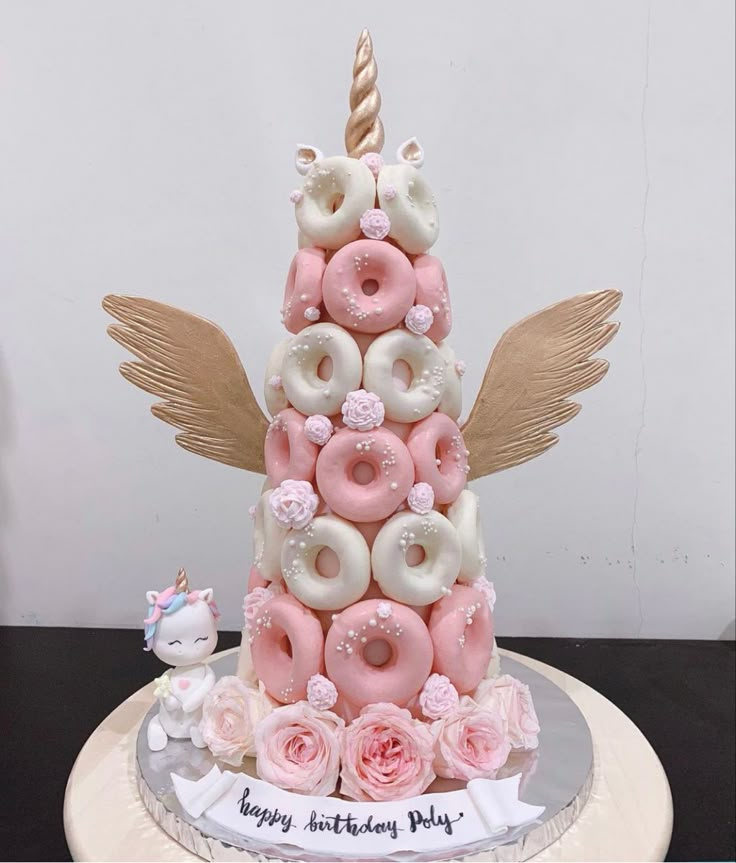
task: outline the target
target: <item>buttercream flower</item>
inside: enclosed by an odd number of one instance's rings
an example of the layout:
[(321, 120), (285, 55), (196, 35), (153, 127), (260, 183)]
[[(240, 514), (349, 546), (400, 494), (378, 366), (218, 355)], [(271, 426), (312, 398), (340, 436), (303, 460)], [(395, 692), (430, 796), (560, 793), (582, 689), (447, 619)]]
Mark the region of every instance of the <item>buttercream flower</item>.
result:
[(280, 375), (273, 375), (269, 380), (269, 385), (274, 389), (279, 390), (283, 388), (282, 379)]
[(455, 370), (458, 376), (461, 377), (466, 373), (467, 367), (466, 363), (462, 360), (458, 360), (455, 364)]
[(319, 500), (310, 482), (303, 480), (294, 480), (286, 479), (277, 488), (273, 490), (269, 498), (269, 506), (274, 517), (283, 527), (298, 529), (302, 529), (310, 523), (319, 504)]
[(376, 613), (378, 617), (384, 620), (388, 619), (393, 613), (393, 608), (390, 602), (386, 601), (380, 601), (376, 607)]
[(297, 204), (301, 202), (304, 196), (302, 190), (296, 189), (290, 193), (289, 199), (293, 204)]
[(458, 707), (450, 715), (433, 723), (432, 729), (436, 739), (434, 768), (439, 776), (467, 781), (477, 778), (494, 778), (497, 770), (505, 763), (511, 750), (510, 744), (506, 736), (504, 718), (499, 712), (480, 707), (468, 696), (462, 698)]
[(255, 743), (257, 775), (263, 780), (284, 789), (307, 795), (327, 796), (335, 790), (339, 772), (339, 749), (338, 738), (344, 726), (343, 720), (331, 712), (315, 710), (304, 700), (291, 705), (277, 708), (257, 726)]
[(334, 428), (332, 423), (329, 418), (323, 415), (315, 414), (306, 419), (304, 425), (304, 431), (305, 435), (309, 441), (320, 446), (325, 445), (333, 434)]
[(367, 431), (382, 424), (385, 416), (384, 406), (380, 398), (375, 394), (361, 389), (348, 393), (342, 407), (342, 414), (345, 425), (352, 429)]
[(360, 161), (364, 163), (371, 171), (376, 179), (384, 165), (384, 159), (379, 153), (369, 152), (361, 156)]
[(204, 740), (214, 757), (232, 766), (240, 766), (244, 757), (255, 753), (255, 734), (256, 728), (272, 709), (267, 697), (262, 690), (248, 686), (235, 676), (225, 676), (219, 680), (205, 697), (202, 709), (202, 719), (199, 727)]
[(391, 184), (389, 184), (384, 187), (383, 194), (384, 198), (390, 201), (394, 199), (397, 194), (397, 190), (395, 186)]
[(433, 737), (429, 727), (420, 721), (413, 719), (409, 711), (389, 703), (377, 703), (364, 708), (342, 734), (340, 739), (341, 771), (341, 793), (355, 800), (396, 801), (421, 794), (435, 778), (433, 767)]
[(471, 586), (485, 597), (489, 605), (491, 611), (493, 611), (496, 600), (496, 595), (493, 583), (488, 580), (485, 576), (480, 576), (471, 583)]
[(320, 309), (314, 306), (310, 306), (304, 310), (304, 318), (311, 322), (315, 322), (319, 320), (321, 315)]
[(274, 597), (275, 593), (271, 588), (263, 587), (256, 587), (245, 596), (243, 604), (243, 610), (245, 623), (245, 627), (249, 629), (252, 628), (253, 624), (258, 617), (264, 604)]
[(360, 219), (360, 229), (367, 238), (377, 240), (382, 240), (389, 234), (390, 228), (390, 220), (387, 214), (381, 209), (369, 209), (364, 212)]
[(315, 674), (307, 681), (307, 699), (310, 705), (317, 710), (328, 710), (334, 706), (337, 700), (338, 694), (335, 685), (327, 678), (320, 674)]
[(515, 749), (531, 750), (537, 748), (540, 727), (529, 687), (510, 675), (502, 675), (498, 677), (481, 681), (473, 696), (479, 705), (498, 711), (503, 715), (507, 726), (507, 735), (511, 746)]
[(421, 515), (426, 515), (433, 509), (435, 498), (434, 491), (431, 485), (425, 482), (419, 482), (414, 485), (408, 494), (407, 501), (410, 509), (414, 512)]
[(459, 703), (459, 696), (456, 688), (446, 676), (435, 673), (428, 678), (419, 696), (418, 701), (423, 714), (430, 719), (436, 720), (446, 716), (455, 710)]
[(434, 321), (434, 316), (431, 309), (425, 305), (419, 305), (411, 306), (405, 317), (405, 323), (407, 328), (412, 332), (420, 335), (426, 333), (431, 327)]

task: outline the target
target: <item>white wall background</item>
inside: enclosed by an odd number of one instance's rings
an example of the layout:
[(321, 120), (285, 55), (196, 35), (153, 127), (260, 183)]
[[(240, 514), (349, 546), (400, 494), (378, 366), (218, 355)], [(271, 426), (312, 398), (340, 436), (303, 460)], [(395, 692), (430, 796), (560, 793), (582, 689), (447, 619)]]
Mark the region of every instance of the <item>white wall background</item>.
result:
[(278, 319), (283, 280), (294, 248), (292, 154), (297, 139), (340, 153), (353, 48), (361, 27), (370, 26), (376, 44), (389, 151), (411, 134), (419, 134), (428, 155), (425, 169), (439, 200), (444, 231), (436, 248), (449, 273), (456, 321), (454, 341), (469, 364), (465, 394), (469, 408), (493, 344), (507, 326), (526, 314), (574, 293), (612, 285), (625, 290), (620, 337), (604, 351), (613, 366), (605, 382), (582, 397), (584, 409), (551, 453), (525, 466), (480, 481), (500, 634), (733, 638), (734, 5), (730, 0), (439, 2), (416, 4), (189, 2), (25, 2), (0, 2), (0, 441), (1, 619), (8, 624), (138, 626), (147, 588), (165, 586), (183, 563), (197, 584), (216, 587), (226, 627), (236, 628), (250, 553), (249, 508), (261, 479), (187, 454), (174, 445), (172, 430), (149, 416), (150, 397), (125, 383), (115, 370), (125, 353), (107, 337), (99, 299), (108, 291), (144, 295), (199, 312), (225, 326), (259, 390), (269, 347), (282, 335)]

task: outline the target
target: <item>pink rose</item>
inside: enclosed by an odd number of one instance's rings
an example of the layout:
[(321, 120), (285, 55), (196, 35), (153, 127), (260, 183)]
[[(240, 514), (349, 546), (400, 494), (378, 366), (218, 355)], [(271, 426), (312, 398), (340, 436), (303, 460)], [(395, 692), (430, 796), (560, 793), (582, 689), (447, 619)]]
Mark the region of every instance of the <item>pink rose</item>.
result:
[(434, 490), (431, 485), (425, 482), (419, 482), (414, 485), (408, 494), (407, 501), (410, 509), (414, 512), (421, 515), (426, 515), (433, 509), (435, 500)]
[(307, 700), (312, 707), (317, 710), (328, 710), (334, 706), (338, 697), (337, 689), (332, 681), (320, 674), (315, 674), (307, 681)]
[(315, 414), (306, 419), (304, 425), (304, 431), (305, 435), (309, 441), (320, 446), (326, 445), (333, 433), (334, 429), (333, 425), (329, 418), (323, 415)]
[(376, 179), (384, 165), (383, 157), (378, 153), (372, 152), (363, 154), (360, 159), (371, 171)]
[(505, 763), (512, 748), (506, 736), (503, 716), (499, 713), (479, 706), (467, 696), (462, 698), (457, 709), (445, 718), (433, 723), (432, 730), (436, 739), (434, 768), (439, 776), (467, 781), (477, 778), (494, 778), (497, 770)]
[(387, 214), (381, 209), (369, 209), (364, 212), (360, 219), (360, 229), (367, 238), (377, 240), (382, 240), (389, 234), (390, 228), (390, 220)]
[(340, 744), (341, 762), (341, 793), (355, 800), (392, 801), (422, 794), (434, 779), (432, 733), (427, 725), (412, 718), (409, 711), (389, 703), (379, 703), (365, 707), (342, 734)]
[(507, 725), (507, 733), (511, 746), (515, 749), (531, 750), (539, 746), (538, 736), (540, 728), (529, 687), (509, 675), (503, 675), (498, 677), (481, 681), (474, 695), (475, 700), (481, 705), (497, 711), (503, 715)]
[(465, 375), (467, 368), (466, 362), (459, 360), (455, 363), (455, 370), (458, 376), (461, 377)]
[(256, 727), (268, 714), (272, 708), (265, 693), (258, 689), (248, 686), (235, 676), (225, 676), (219, 680), (205, 697), (202, 709), (202, 719), (199, 726), (202, 737), (215, 758), (233, 766), (239, 766), (246, 755), (253, 755), (255, 751), (255, 737)]
[(434, 321), (434, 316), (430, 308), (424, 305), (415, 305), (409, 309), (405, 317), (405, 323), (407, 328), (412, 332), (416, 334), (424, 334), (430, 329)]
[(384, 186), (383, 194), (384, 198), (389, 201), (393, 200), (397, 194), (397, 190), (395, 186), (391, 184)]
[(339, 771), (339, 736), (344, 726), (344, 721), (333, 713), (315, 710), (304, 700), (291, 705), (277, 708), (259, 724), (256, 733), (256, 769), (259, 777), (275, 786), (302, 794), (320, 796), (327, 796), (335, 790)]
[(268, 587), (256, 587), (245, 596), (243, 604), (243, 610), (246, 629), (251, 629), (254, 623), (258, 617), (264, 604), (274, 597), (279, 592), (284, 592), (280, 589), (274, 589), (275, 585)]
[(418, 701), (423, 714), (430, 719), (439, 719), (451, 713), (459, 706), (459, 696), (456, 688), (446, 676), (434, 673), (428, 678), (419, 696)]
[(269, 505), (272, 513), (277, 521), (284, 527), (289, 528), (302, 529), (310, 523), (319, 504), (319, 500), (310, 482), (302, 480), (294, 480), (286, 479), (277, 488), (273, 490), (269, 498)]
[(346, 399), (342, 406), (342, 412), (343, 420), (349, 428), (362, 431), (368, 431), (383, 424), (385, 413), (384, 406), (380, 398), (375, 394), (361, 389), (347, 394)]
[(493, 583), (488, 580), (485, 576), (481, 576), (472, 582), (470, 586), (482, 594), (486, 599), (491, 611), (493, 611), (496, 600), (496, 595)]

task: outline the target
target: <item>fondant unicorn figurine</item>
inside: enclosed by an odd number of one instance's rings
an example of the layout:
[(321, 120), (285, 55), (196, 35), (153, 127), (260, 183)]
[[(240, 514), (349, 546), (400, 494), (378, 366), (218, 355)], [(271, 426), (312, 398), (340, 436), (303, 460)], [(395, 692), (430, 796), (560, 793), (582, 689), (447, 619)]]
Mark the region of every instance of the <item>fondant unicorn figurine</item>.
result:
[(216, 623), (219, 613), (213, 599), (213, 589), (189, 590), (186, 572), (181, 568), (173, 586), (161, 591), (148, 591), (146, 595), (149, 607), (145, 622), (145, 650), (154, 652), (159, 659), (173, 667), (157, 680), (154, 692), (160, 703), (159, 713), (148, 722), (147, 737), (149, 748), (153, 751), (164, 750), (169, 738), (191, 739), (195, 747), (204, 748), (205, 744), (199, 731), (203, 700), (215, 683), (214, 671), (203, 661), (214, 652), (218, 638)]

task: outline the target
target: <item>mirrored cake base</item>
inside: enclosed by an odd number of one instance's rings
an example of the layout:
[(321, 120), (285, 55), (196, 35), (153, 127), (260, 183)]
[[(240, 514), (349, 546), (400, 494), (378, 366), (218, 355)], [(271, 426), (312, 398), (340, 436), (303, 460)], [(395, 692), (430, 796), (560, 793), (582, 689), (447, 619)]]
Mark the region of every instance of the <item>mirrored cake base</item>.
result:
[[(441, 853), (398, 851), (381, 859), (395, 861), (475, 860), (492, 861), (521, 861), (529, 859), (554, 842), (575, 822), (587, 802), (593, 782), (594, 759), (591, 732), (583, 715), (569, 696), (549, 679), (510, 657), (504, 657), (502, 671), (519, 679), (530, 687), (542, 730), (538, 750), (513, 753), (497, 778), (521, 774), (519, 797), (526, 803), (544, 806), (546, 810), (539, 819), (473, 845), (444, 848)], [(208, 751), (196, 749), (189, 740), (171, 740), (162, 752), (149, 751), (146, 741), (147, 725), (159, 707), (154, 703), (139, 727), (136, 749), (136, 776), (142, 801), (154, 819), (167, 834), (202, 859), (216, 861), (271, 860), (302, 861), (363, 861), (376, 859), (365, 852), (350, 856), (333, 857), (306, 852), (293, 844), (283, 845), (266, 844), (255, 837), (229, 831), (209, 819), (206, 812), (195, 820), (183, 810), (174, 792), (171, 777), (172, 772), (193, 781), (208, 773), (216, 762)], [(235, 652), (212, 660), (217, 678), (235, 673), (238, 656)], [(429, 791), (447, 791), (460, 786), (438, 779)], [(242, 770), (255, 777), (254, 760), (248, 759)]]

